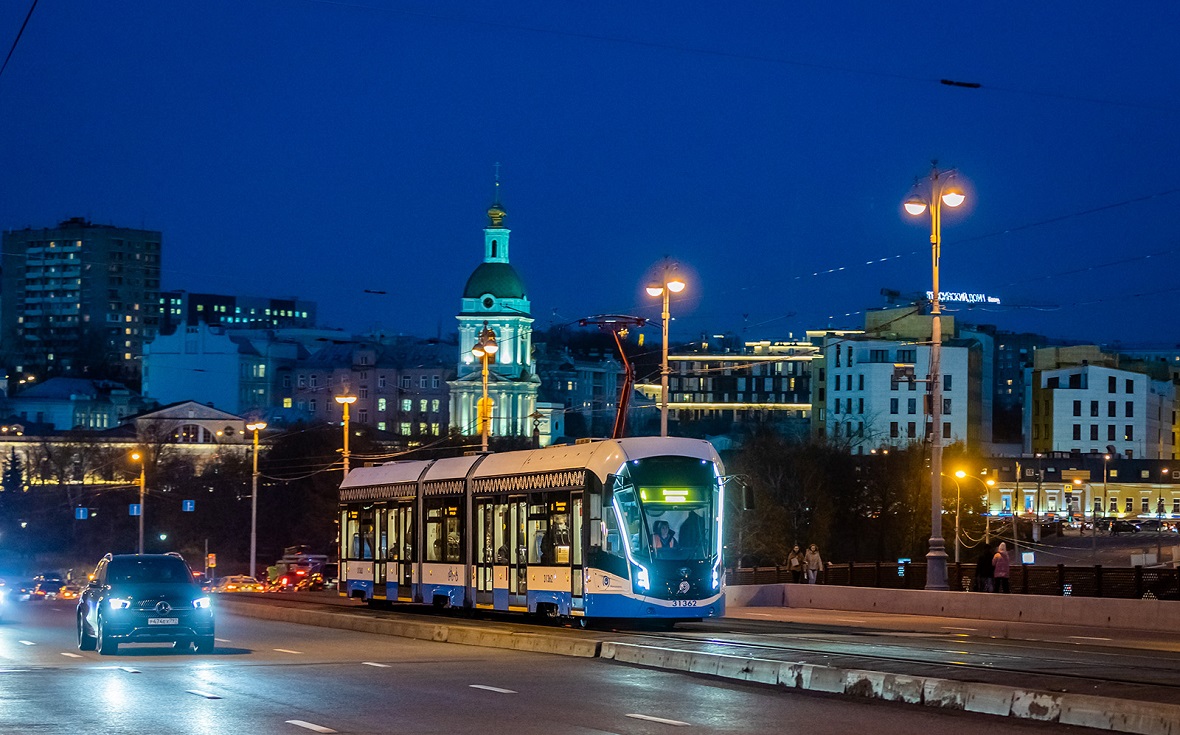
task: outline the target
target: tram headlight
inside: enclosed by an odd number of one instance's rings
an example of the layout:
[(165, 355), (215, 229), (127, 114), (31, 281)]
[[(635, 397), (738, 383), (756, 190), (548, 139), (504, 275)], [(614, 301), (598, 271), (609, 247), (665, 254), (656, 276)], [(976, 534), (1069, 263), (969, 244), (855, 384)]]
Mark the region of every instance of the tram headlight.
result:
[(715, 567), (712, 571), (712, 586), (713, 590), (718, 590), (720, 583), (720, 577), (719, 570)]
[(639, 588), (646, 591), (650, 588), (650, 580), (648, 570), (642, 566), (636, 565), (637, 567), (636, 583)]

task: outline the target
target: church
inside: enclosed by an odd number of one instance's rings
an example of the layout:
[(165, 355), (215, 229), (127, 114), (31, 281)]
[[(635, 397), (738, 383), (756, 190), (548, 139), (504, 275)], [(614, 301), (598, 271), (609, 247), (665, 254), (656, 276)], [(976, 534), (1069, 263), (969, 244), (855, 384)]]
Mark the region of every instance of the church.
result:
[(549, 417), (538, 412), (537, 400), (541, 381), (536, 374), (532, 346), (532, 317), (524, 283), (509, 260), (509, 231), (503, 224), (506, 213), (500, 202), (499, 183), (497, 179), (494, 202), (487, 211), (488, 224), (484, 229), (484, 258), (468, 278), (462, 296), (458, 330), (459, 352), (456, 379), (449, 382), (451, 426), (464, 436), (480, 436), (477, 404), (483, 394), (482, 363), (472, 352), (486, 326), (494, 335), (499, 349), (489, 356), (488, 395), (492, 402), (490, 436), (534, 437), (543, 420), (547, 425)]

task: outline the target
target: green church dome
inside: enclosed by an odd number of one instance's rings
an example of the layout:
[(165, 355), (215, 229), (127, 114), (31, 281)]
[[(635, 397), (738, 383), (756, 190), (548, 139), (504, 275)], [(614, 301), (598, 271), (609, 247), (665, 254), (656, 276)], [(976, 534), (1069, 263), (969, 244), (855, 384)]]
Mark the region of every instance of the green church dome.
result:
[(509, 263), (495, 262), (485, 262), (478, 266), (469, 278), (465, 287), (463, 297), (472, 299), (479, 298), (485, 294), (490, 294), (499, 299), (526, 299), (526, 295), (523, 282), (513, 267)]

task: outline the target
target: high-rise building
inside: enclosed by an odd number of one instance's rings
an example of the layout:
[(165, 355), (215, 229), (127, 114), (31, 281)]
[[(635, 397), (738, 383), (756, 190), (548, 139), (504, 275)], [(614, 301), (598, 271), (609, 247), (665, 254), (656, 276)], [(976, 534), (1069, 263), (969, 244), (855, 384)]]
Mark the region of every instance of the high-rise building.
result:
[(82, 218), (69, 219), (52, 228), (15, 230), (3, 232), (2, 282), (0, 286), (0, 341), (6, 367), (41, 377), (57, 375), (102, 378), (120, 377), (138, 383), (143, 345), (157, 333), (160, 315), (159, 299), (162, 237), (161, 232), (94, 224)]
[(205, 324), (233, 329), (270, 329), (311, 328), (315, 326), (316, 316), (316, 303), (290, 298), (278, 298), (197, 293), (191, 293), (180, 290), (160, 293), (161, 316), (160, 333), (170, 334), (183, 324), (190, 326)]

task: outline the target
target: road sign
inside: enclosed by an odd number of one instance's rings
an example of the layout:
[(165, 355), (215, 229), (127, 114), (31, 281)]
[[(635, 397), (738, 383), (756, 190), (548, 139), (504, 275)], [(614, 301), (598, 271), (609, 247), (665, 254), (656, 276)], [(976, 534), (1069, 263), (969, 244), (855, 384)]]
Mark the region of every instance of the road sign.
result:
[(89, 508), (79, 507), (75, 509), (75, 515), (76, 519), (81, 520), (86, 520), (89, 515)]
[(195, 510), (195, 500), (187, 499), (182, 501), (182, 511), (187, 512), (191, 512)]
[(216, 568), (217, 565), (216, 554), (214, 553), (207, 554), (207, 559), (206, 566), (210, 568)]
[(141, 515), (141, 505), (137, 503), (129, 504), (129, 515), (133, 516), (137, 516)]

